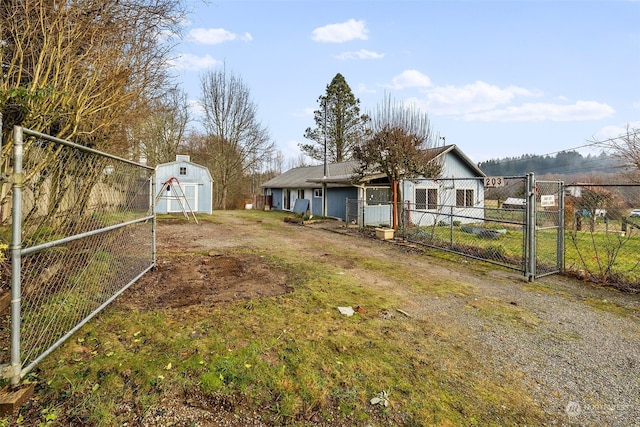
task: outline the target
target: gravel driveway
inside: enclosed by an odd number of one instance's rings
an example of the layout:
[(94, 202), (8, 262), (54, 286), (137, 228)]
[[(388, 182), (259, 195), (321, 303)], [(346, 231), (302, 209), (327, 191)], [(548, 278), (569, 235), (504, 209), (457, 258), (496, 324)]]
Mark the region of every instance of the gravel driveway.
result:
[[(549, 276), (530, 283), (517, 273), (498, 269), (491, 271), (487, 277), (479, 277), (471, 262), (461, 259), (459, 264), (431, 258), (434, 273), (470, 284), (474, 289), (473, 296), (437, 298), (417, 298), (411, 312), (415, 315), (438, 318), (447, 323), (453, 323), (466, 329), (471, 337), (476, 338), (482, 352), (497, 371), (508, 370), (521, 373), (523, 382), (529, 387), (534, 398), (555, 425), (606, 426), (640, 426), (640, 295), (625, 294), (613, 289), (598, 287), (560, 276)], [(508, 304), (527, 316), (516, 320), (487, 315), (487, 301), (497, 307)], [(332, 228), (331, 232), (352, 233), (343, 228)], [(391, 246), (402, 242), (384, 242)]]
[[(354, 274), (382, 292), (402, 293), (407, 306), (402, 308), (413, 317), (425, 319), (464, 335), (461, 339), (473, 343), (477, 359), (489, 365), (499, 376), (501, 372), (515, 373), (531, 393), (532, 398), (548, 416), (549, 425), (610, 426), (640, 426), (640, 295), (625, 294), (615, 290), (597, 287), (561, 276), (549, 276), (530, 283), (516, 272), (455, 257), (453, 261), (437, 256), (410, 256), (401, 241), (380, 241), (344, 227), (315, 224), (307, 226), (288, 224), (274, 236), (272, 229), (261, 227), (260, 222), (244, 221), (227, 212), (218, 212), (220, 223), (181, 227), (161, 225), (159, 232), (160, 253), (173, 250), (227, 250), (235, 247), (250, 248), (292, 248), (307, 256), (321, 258), (325, 247), (339, 253), (340, 248), (364, 252), (373, 259), (378, 257), (408, 266), (418, 275), (429, 275), (430, 279), (455, 282), (465, 285), (469, 291), (456, 295), (423, 294), (412, 291), (398, 283), (379, 279), (374, 272), (348, 266), (350, 274)], [(175, 247), (179, 240), (190, 248)]]

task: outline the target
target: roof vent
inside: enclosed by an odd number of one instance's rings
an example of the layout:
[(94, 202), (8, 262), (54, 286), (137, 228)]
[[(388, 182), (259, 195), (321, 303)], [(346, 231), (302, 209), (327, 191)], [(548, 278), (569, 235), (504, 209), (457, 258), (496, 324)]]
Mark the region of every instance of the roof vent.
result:
[(190, 156), (188, 155), (176, 155), (176, 161), (183, 161), (190, 162)]

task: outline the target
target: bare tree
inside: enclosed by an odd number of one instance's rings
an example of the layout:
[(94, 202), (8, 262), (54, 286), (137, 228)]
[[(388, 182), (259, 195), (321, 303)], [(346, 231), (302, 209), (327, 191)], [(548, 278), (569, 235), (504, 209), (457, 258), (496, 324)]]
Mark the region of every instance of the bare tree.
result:
[(215, 185), (220, 193), (219, 208), (226, 209), (230, 189), (233, 183), (261, 169), (265, 161), (271, 157), (274, 147), (267, 129), (258, 121), (256, 104), (251, 100), (249, 89), (240, 77), (224, 69), (207, 72), (201, 79), (202, 96), (201, 101), (204, 112), (203, 124), (206, 136), (203, 140), (206, 145), (202, 150), (214, 175), (218, 177)]
[(368, 127), (371, 136), (354, 149), (354, 156), (359, 165), (355, 175), (360, 178), (374, 171), (384, 173), (391, 182), (393, 198), (393, 227), (397, 228), (399, 183), (402, 179), (419, 176), (430, 177), (440, 177), (442, 164), (436, 159), (438, 151), (434, 149), (438, 145), (439, 140), (432, 130), (427, 114), (421, 112), (413, 107), (408, 107), (393, 100), (385, 94), (385, 98), (372, 115)]
[(0, 61), (3, 77), (0, 81), (0, 104), (5, 120), (5, 137), (9, 136), (6, 131), (14, 124), (20, 124), (36, 130), (89, 145), (116, 151), (124, 150), (123, 117), (130, 121), (142, 118), (146, 103), (164, 91), (168, 82), (166, 62), (172, 49), (164, 34), (178, 32), (182, 11), (181, 0), (105, 0), (56, 2), (49, 0), (3, 0), (0, 5)]
[(135, 145), (139, 152), (139, 157), (144, 158), (149, 166), (153, 166), (174, 160), (180, 146), (185, 143), (185, 136), (188, 124), (190, 120), (187, 94), (177, 87), (167, 92), (166, 96), (155, 100), (151, 102), (148, 117), (137, 127), (131, 130), (139, 144)]
[(299, 153), (296, 157), (290, 157), (287, 162), (288, 169), (292, 169), (294, 168), (311, 166), (311, 164), (308, 157), (303, 153)]
[(608, 140), (596, 142), (599, 144), (613, 151), (613, 155), (620, 160), (623, 165), (629, 167), (633, 170), (630, 175), (635, 181), (640, 181), (640, 129), (627, 126), (626, 133), (616, 138), (612, 138)]

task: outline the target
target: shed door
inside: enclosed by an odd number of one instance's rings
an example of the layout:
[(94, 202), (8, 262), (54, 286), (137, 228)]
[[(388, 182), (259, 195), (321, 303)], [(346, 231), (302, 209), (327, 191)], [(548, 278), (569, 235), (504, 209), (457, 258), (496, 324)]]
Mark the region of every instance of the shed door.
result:
[(184, 207), (184, 211), (191, 211), (198, 212), (197, 184), (189, 184), (181, 183), (180, 186), (185, 197), (182, 197), (182, 194), (179, 189), (176, 189), (176, 194), (171, 193), (169, 196), (168, 212), (182, 212)]

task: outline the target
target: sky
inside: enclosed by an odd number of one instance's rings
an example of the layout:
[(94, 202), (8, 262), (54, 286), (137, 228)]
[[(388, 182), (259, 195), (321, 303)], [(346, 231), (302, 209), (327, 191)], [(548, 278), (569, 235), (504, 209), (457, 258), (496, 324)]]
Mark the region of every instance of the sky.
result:
[(433, 131), (444, 137), (445, 144), (455, 144), (474, 162), (531, 154), (546, 155), (573, 148), (585, 154), (599, 152), (589, 145), (593, 141), (617, 137), (629, 127), (640, 127), (640, 0), (578, 1), (390, 0), (206, 0), (189, 0), (190, 10), (181, 41), (176, 45), (172, 65), (180, 84), (194, 103), (200, 98), (200, 80), (204, 73), (224, 68), (243, 79), (257, 108), (257, 117), (287, 160), (300, 157), (298, 144), (308, 142), (303, 136), (307, 127), (316, 128), (312, 112), (319, 108), (318, 100), (337, 73), (342, 74), (360, 103), (362, 112), (374, 112), (385, 97), (427, 113)]

